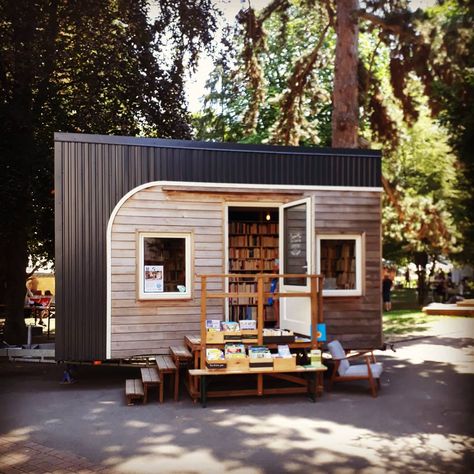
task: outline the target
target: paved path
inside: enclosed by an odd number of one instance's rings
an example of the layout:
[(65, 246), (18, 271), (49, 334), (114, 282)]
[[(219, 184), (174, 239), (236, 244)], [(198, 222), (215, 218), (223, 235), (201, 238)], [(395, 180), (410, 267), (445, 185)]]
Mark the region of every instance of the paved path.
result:
[(69, 386), (60, 385), (61, 368), (54, 365), (19, 364), (0, 363), (0, 434), (2, 441), (0, 457), (0, 472), (72, 472), (150, 473), (315, 474), (363, 473), (471, 473), (474, 462), (474, 424), (472, 398), (474, 390), (474, 318), (448, 318), (433, 325), (423, 338), (396, 344), (396, 352), (388, 351), (379, 354), (385, 368), (379, 398), (373, 399), (364, 383), (340, 384), (313, 404), (303, 396), (211, 400), (206, 410), (184, 397), (176, 404), (168, 391), (164, 405), (156, 402), (129, 407), (125, 405), (123, 387), (125, 378), (138, 375), (138, 369), (115, 369), (104, 367), (81, 367), (77, 376), (77, 383)]
[(0, 436), (0, 472), (5, 474), (28, 473), (34, 473), (38, 474), (47, 473), (57, 474), (68, 473), (75, 473), (82, 474), (102, 472), (106, 472), (106, 468), (102, 466), (95, 466), (86, 459), (71, 452), (57, 450), (29, 440), (21, 436)]

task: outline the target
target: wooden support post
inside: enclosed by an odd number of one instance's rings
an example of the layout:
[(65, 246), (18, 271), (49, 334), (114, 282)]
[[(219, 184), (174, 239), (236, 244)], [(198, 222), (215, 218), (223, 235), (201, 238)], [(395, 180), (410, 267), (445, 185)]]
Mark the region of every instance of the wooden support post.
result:
[(260, 274), (261, 275), (257, 275), (257, 317), (258, 339), (258, 345), (263, 345), (263, 336), (264, 314), (264, 275)]
[(206, 366), (206, 325), (207, 303), (207, 279), (206, 275), (201, 275), (201, 339), (200, 344), (201, 348), (200, 353), (201, 361), (200, 368), (205, 370)]
[(311, 347), (316, 350), (318, 346), (317, 339), (317, 335), (318, 313), (319, 309), (318, 292), (318, 281), (317, 276), (313, 275), (310, 277), (311, 283), (310, 291), (311, 291), (310, 297), (311, 303)]
[(258, 374), (257, 377), (257, 390), (258, 396), (262, 396), (263, 394), (263, 374)]

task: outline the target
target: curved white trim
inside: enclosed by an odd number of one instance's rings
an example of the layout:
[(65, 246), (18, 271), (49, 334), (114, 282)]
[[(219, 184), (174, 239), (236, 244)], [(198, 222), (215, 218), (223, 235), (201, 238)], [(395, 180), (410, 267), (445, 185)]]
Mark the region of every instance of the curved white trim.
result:
[(200, 188), (209, 187), (235, 189), (251, 189), (255, 190), (264, 189), (295, 190), (308, 191), (315, 190), (369, 192), (383, 192), (383, 188), (340, 186), (317, 186), (295, 185), (267, 184), (214, 183), (202, 182), (160, 181), (152, 181), (154, 182), (145, 183), (134, 188), (125, 194), (119, 201), (114, 208), (111, 214), (107, 225), (106, 236), (106, 276), (107, 280), (106, 285), (106, 358), (111, 359), (111, 244), (112, 228), (116, 215), (125, 202), (136, 193), (145, 189), (156, 186), (165, 186), (167, 185)]

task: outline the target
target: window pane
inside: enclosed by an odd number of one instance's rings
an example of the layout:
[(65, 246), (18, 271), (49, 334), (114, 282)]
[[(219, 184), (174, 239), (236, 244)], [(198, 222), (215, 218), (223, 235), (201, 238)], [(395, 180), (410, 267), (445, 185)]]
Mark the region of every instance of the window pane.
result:
[(353, 239), (329, 240), (321, 239), (320, 244), (320, 264), (321, 272), (324, 276), (324, 289), (356, 289), (356, 262), (355, 255), (356, 241)]
[[(284, 253), (284, 273), (291, 274), (303, 274), (307, 273), (307, 255), (306, 214), (306, 204), (302, 204), (284, 209), (285, 246)], [(306, 278), (285, 278), (285, 284), (290, 285), (306, 285)]]
[(144, 260), (143, 264), (144, 280), (144, 293), (153, 293), (182, 292), (186, 291), (185, 285), (186, 277), (185, 238), (180, 238), (144, 237)]

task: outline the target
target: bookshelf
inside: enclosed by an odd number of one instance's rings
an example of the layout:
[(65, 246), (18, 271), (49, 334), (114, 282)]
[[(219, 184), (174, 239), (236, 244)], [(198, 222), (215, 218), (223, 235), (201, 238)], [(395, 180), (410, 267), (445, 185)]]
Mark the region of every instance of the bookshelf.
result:
[[(276, 212), (271, 215), (271, 220), (266, 221), (264, 211), (250, 211), (246, 213), (241, 212), (229, 216), (229, 273), (248, 275), (249, 279), (229, 280), (229, 292), (248, 293), (255, 293), (257, 289), (255, 280), (252, 276), (259, 273), (275, 273), (275, 261), (278, 257), (278, 220)], [(229, 299), (229, 321), (238, 321), (242, 319), (256, 319), (257, 309), (256, 297), (240, 296)], [(271, 325), (275, 322), (276, 316), (272, 308), (266, 303), (265, 320)], [(271, 282), (265, 282), (264, 292), (269, 292)]]
[(328, 289), (355, 289), (355, 250), (354, 241), (321, 240), (321, 273), (325, 276), (324, 287)]

